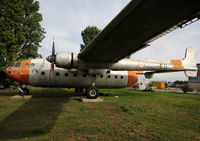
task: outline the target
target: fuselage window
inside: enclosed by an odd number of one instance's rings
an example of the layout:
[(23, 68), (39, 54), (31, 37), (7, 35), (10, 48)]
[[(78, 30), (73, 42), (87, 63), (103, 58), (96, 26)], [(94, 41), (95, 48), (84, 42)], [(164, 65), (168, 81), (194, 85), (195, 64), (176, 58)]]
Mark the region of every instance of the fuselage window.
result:
[(15, 67), (20, 67), (21, 62), (16, 62)]
[(29, 63), (26, 63), (25, 66), (28, 67), (29, 67)]
[(123, 79), (123, 76), (121, 76), (121, 79)]
[(119, 77), (116, 75), (115, 78), (116, 79)]
[(41, 72), (41, 75), (45, 75), (45, 72)]
[(74, 77), (77, 77), (77, 74), (75, 72)]
[(56, 72), (56, 76), (59, 76), (59, 72)]
[(33, 68), (32, 73), (38, 74), (38, 70), (34, 69)]
[(103, 75), (100, 75), (100, 78), (103, 78)]
[(65, 76), (68, 77), (70, 75), (67, 73), (65, 73)]
[(109, 76), (108, 74), (107, 78), (111, 78), (110, 74)]
[(33, 63), (32, 62), (30, 66), (33, 67), (36, 65)]
[(108, 70), (107, 69), (106, 74), (110, 74), (110, 70)]

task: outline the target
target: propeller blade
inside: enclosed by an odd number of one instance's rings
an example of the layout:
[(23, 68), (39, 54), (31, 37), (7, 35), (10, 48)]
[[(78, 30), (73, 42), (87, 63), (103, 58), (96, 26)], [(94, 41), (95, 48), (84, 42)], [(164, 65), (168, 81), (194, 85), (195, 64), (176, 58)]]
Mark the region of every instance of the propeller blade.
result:
[(55, 56), (55, 46), (54, 41), (53, 39), (52, 51), (52, 56)]
[(53, 38), (52, 51), (52, 56), (51, 56), (53, 59), (51, 63), (51, 71), (55, 72), (54, 71), (54, 67), (56, 54), (55, 56), (55, 45), (54, 40)]
[(55, 72), (54, 71), (54, 62), (52, 62), (51, 65), (51, 71)]

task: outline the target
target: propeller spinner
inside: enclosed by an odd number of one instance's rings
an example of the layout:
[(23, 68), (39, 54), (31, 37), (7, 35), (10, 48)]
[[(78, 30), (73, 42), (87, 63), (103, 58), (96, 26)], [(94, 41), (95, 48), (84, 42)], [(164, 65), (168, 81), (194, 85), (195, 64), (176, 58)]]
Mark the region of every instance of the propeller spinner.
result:
[(51, 55), (47, 57), (46, 58), (47, 61), (51, 63), (51, 70), (49, 71), (54, 71), (54, 66), (56, 57), (55, 52), (55, 48), (54, 41), (53, 39), (52, 51), (52, 55)]

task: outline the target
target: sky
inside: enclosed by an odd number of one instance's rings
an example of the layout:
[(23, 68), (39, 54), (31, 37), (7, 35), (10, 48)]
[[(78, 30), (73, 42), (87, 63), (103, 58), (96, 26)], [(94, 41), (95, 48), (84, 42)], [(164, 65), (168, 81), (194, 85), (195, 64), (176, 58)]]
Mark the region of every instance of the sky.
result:
[[(81, 32), (83, 30), (90, 25), (94, 25), (101, 29), (103, 29), (123, 8), (127, 5), (130, 0), (67, 0), (39, 0), (40, 4), (40, 12), (43, 16), (43, 20), (41, 23), (42, 27), (44, 27), (46, 32), (45, 37), (41, 44), (41, 48), (39, 49), (39, 53), (44, 57), (45, 57), (51, 54), (52, 42), (54, 37), (55, 43), (56, 52), (79, 52), (80, 48), (80, 44), (82, 43)], [(135, 53), (131, 55), (131, 59), (137, 60), (152, 59), (159, 60), (180, 59), (184, 58), (185, 54), (185, 48), (191, 47), (195, 49), (196, 55), (197, 63), (200, 63), (200, 56), (198, 55), (200, 51), (200, 21), (198, 21), (182, 29), (178, 29), (150, 43), (150, 46)], [(151, 80), (162, 81), (188, 80), (183, 72), (175, 72), (177, 73), (155, 74)], [(143, 80), (143, 76), (139, 78)]]

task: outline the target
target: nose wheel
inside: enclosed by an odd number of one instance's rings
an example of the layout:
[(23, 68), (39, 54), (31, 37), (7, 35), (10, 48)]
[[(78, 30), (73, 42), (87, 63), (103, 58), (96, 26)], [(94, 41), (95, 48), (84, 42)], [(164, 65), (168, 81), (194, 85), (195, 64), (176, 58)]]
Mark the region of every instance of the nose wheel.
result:
[(97, 88), (93, 86), (86, 89), (86, 97), (89, 99), (95, 99), (99, 96), (99, 92)]
[(19, 86), (18, 85), (19, 94), (22, 95), (29, 95), (29, 89), (27, 88), (23, 88)]
[(23, 95), (29, 95), (29, 89), (27, 88), (22, 88), (23, 92)]

